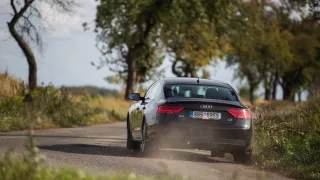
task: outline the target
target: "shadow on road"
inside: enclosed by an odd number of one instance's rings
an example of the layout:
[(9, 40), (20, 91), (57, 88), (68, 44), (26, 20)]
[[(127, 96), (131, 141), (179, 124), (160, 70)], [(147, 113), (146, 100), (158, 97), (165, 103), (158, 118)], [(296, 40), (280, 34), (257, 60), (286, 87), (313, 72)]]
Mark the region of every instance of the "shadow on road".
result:
[[(37, 134), (33, 135), (33, 137), (38, 138), (76, 138), (83, 139), (81, 138), (86, 139), (103, 139), (120, 140), (126, 140), (125, 138), (117, 137), (107, 137), (91, 136), (74, 136), (58, 135), (44, 135)], [(0, 133), (0, 136), (15, 137), (27, 137), (30, 135), (26, 134), (10, 134)]]
[(60, 145), (40, 146), (39, 145), (39, 149), (46, 150), (63, 152), (67, 153), (84, 154), (96, 155), (117, 156), (125, 157), (144, 158), (152, 158), (172, 160), (179, 160), (186, 161), (216, 163), (222, 162), (225, 163), (232, 163), (231, 161), (225, 160), (219, 160), (213, 159), (205, 155), (189, 152), (182, 151), (164, 150), (160, 150), (150, 155), (143, 155), (139, 153), (131, 152), (125, 147), (117, 146), (107, 146), (87, 144), (58, 144)]

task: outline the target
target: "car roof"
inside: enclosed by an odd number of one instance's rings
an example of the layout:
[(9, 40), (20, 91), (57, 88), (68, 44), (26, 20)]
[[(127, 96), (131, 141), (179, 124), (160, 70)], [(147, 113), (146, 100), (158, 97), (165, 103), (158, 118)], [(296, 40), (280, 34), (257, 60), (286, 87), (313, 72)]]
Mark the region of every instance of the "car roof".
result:
[(221, 81), (215, 80), (203, 79), (199, 78), (199, 83), (197, 82), (198, 78), (179, 77), (178, 77), (173, 77), (175, 78), (163, 78), (162, 80), (164, 83), (164, 85), (171, 84), (194, 84), (209, 85), (225, 87), (232, 87), (227, 83), (225, 83)]

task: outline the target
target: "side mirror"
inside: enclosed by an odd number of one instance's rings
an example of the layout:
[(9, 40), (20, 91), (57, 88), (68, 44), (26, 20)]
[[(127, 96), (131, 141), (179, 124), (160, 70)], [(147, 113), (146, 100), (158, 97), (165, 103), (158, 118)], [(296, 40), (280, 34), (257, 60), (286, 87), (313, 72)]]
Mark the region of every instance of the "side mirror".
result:
[(140, 93), (131, 93), (128, 98), (131, 100), (136, 101), (143, 100), (143, 97), (140, 97)]

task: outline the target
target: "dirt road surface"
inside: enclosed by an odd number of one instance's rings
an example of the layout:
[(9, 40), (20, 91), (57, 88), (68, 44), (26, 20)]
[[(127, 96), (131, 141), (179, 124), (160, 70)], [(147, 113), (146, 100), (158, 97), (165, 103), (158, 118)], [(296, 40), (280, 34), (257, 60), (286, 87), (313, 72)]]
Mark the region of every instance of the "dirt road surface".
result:
[[(254, 168), (233, 163), (232, 158), (211, 158), (208, 151), (194, 150), (161, 150), (156, 154), (146, 157), (142, 157), (133, 153), (128, 151), (125, 146), (126, 142), (126, 128), (125, 123), (116, 123), (86, 127), (42, 130), (35, 131), (35, 137), (41, 153), (46, 157), (46, 162), (54, 168), (67, 167), (79, 168), (92, 174), (102, 175), (108, 172), (132, 172), (132, 171), (146, 175), (156, 175), (168, 172), (171, 174), (177, 174), (197, 180), (228, 180), (235, 176), (239, 179), (247, 180), (256, 179), (259, 177), (265, 177), (262, 179), (283, 180), (288, 179), (276, 174), (259, 171)], [(17, 151), (23, 151), (27, 140), (26, 132), (20, 132), (0, 133), (0, 152), (4, 152), (13, 148)]]

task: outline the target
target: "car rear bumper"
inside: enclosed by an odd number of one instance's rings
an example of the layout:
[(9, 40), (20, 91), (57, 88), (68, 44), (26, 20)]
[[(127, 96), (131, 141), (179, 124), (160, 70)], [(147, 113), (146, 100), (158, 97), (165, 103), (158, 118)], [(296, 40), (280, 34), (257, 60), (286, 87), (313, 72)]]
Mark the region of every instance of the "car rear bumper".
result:
[(231, 153), (236, 151), (243, 150), (251, 150), (252, 128), (236, 128), (232, 126), (212, 126), (200, 123), (196, 125), (191, 126), (187, 124), (174, 123), (172, 124), (155, 124), (148, 129), (150, 133), (150, 139), (156, 141), (161, 147), (176, 148), (183, 148), (213, 150), (213, 149)]

